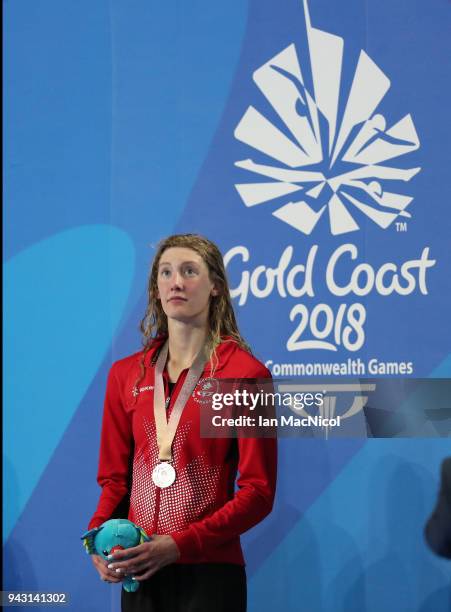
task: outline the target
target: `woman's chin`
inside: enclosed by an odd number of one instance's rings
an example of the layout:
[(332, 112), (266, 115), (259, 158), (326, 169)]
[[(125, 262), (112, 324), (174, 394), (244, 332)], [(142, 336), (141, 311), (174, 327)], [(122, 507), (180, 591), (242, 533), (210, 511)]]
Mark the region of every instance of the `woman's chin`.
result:
[(170, 326), (171, 321), (175, 324), (180, 324), (189, 325), (195, 327), (202, 327), (206, 325), (208, 321), (208, 313), (200, 312), (202, 313), (191, 313), (184, 311), (176, 309), (171, 309), (171, 312), (166, 313), (168, 320)]

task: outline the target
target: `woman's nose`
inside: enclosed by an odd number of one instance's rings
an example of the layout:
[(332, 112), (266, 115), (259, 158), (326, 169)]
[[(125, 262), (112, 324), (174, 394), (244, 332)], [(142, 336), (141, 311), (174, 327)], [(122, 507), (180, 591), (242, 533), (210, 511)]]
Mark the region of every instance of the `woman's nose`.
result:
[(172, 282), (173, 280), (171, 289), (172, 288), (181, 288), (183, 285), (183, 277), (181, 273), (179, 272), (177, 272), (173, 275)]

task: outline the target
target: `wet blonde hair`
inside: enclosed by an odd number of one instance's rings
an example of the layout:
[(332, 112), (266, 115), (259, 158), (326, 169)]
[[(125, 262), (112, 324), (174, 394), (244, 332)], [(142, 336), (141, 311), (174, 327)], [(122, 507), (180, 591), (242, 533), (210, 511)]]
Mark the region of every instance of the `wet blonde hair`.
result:
[(162, 255), (168, 248), (188, 248), (196, 252), (206, 264), (212, 284), (213, 282), (218, 295), (211, 296), (209, 308), (207, 337), (206, 341), (207, 357), (213, 360), (213, 370), (217, 367), (215, 351), (225, 336), (250, 353), (250, 348), (241, 335), (238, 328), (230, 296), (230, 292), (222, 256), (220, 250), (213, 242), (202, 236), (195, 234), (177, 234), (164, 239), (159, 245), (153, 261), (148, 283), (148, 303), (145, 314), (141, 322), (140, 328), (143, 335), (143, 343), (144, 349), (141, 364), (141, 376), (136, 385), (142, 380), (145, 374), (145, 356), (156, 340), (167, 337), (168, 333), (168, 323), (159, 298), (157, 285), (159, 263)]

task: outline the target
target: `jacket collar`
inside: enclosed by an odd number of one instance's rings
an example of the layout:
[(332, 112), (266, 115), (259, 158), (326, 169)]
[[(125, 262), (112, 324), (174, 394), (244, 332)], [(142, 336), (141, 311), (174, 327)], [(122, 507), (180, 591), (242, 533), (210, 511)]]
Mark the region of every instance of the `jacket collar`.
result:
[[(223, 370), (231, 357), (236, 351), (238, 346), (235, 340), (228, 337), (224, 337), (220, 345), (216, 349), (216, 358), (215, 356), (207, 362), (204, 369), (204, 374), (211, 374), (214, 368), (214, 374)], [(149, 355), (147, 358), (148, 365), (155, 366), (156, 361), (160, 350), (166, 340), (166, 337), (160, 337), (155, 339), (152, 346), (149, 351)]]

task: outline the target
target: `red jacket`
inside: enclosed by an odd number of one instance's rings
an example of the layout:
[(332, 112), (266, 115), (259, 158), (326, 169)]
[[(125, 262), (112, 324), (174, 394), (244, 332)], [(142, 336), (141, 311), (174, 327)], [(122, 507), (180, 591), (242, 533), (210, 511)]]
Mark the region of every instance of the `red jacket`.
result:
[[(146, 376), (139, 382), (140, 395), (134, 396), (133, 390), (140, 373), (141, 351), (114, 363), (108, 377), (102, 428), (98, 476), (97, 480), (102, 489), (97, 509), (89, 524), (89, 528), (96, 527), (110, 518), (118, 504), (127, 493), (127, 486), (130, 454), (134, 442), (133, 479), (130, 503), (129, 519), (142, 527), (149, 534), (171, 534), (180, 550), (180, 563), (222, 562), (244, 564), (239, 535), (261, 521), (272, 509), (276, 480), (276, 440), (272, 438), (201, 438), (199, 431), (199, 412), (202, 408), (195, 390), (184, 408), (173, 443), (173, 463), (177, 476), (176, 481), (166, 489), (156, 488), (151, 477), (152, 471), (158, 460), (158, 452), (153, 411), (154, 366), (151, 362), (156, 350), (157, 345), (146, 354)], [(232, 341), (224, 341), (216, 350), (218, 361), (214, 373), (214, 378), (270, 378), (270, 373), (260, 362)], [(185, 369), (180, 375), (171, 396), (170, 410), (187, 374)], [(212, 364), (208, 362), (199, 381), (211, 375)], [(235, 479), (238, 488), (235, 492)]]

